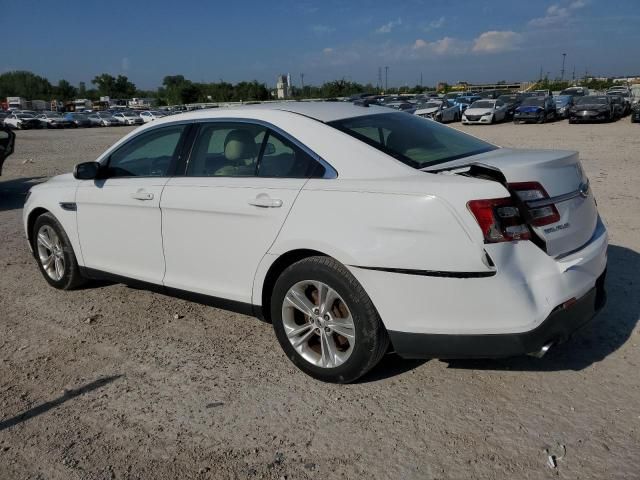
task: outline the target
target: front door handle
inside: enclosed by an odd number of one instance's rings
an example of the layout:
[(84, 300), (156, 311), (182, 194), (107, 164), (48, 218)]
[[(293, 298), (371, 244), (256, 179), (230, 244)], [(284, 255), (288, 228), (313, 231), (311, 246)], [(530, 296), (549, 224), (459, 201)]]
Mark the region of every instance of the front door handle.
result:
[(251, 199), (248, 203), (251, 205), (263, 208), (278, 208), (282, 206), (283, 202), (279, 199), (275, 199), (271, 198), (268, 194), (258, 194), (255, 199)]
[(139, 200), (152, 200), (154, 197), (153, 193), (148, 192), (143, 189), (139, 189), (134, 193), (131, 194), (131, 198)]

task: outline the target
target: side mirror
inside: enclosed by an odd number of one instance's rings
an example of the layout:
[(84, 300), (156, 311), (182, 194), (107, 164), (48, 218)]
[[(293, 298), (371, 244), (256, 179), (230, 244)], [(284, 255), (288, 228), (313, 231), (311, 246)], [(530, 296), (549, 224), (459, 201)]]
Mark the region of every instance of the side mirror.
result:
[(15, 140), (15, 133), (11, 131), (8, 127), (0, 127), (0, 175), (2, 170), (2, 166), (6, 158), (12, 154), (14, 150)]
[(84, 162), (76, 165), (73, 173), (74, 177), (79, 180), (92, 180), (97, 178), (101, 167), (100, 163), (96, 162)]
[(269, 142), (268, 142), (265, 147), (264, 155), (272, 155), (274, 154), (276, 150), (274, 144)]

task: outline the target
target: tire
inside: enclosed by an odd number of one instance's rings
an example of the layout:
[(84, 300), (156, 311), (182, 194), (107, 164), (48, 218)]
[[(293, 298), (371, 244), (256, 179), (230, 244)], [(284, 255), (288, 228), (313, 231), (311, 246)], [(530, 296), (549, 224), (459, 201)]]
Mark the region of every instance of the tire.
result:
[[(271, 299), (271, 317), (276, 336), (287, 357), (301, 370), (310, 376), (326, 382), (337, 383), (350, 383), (364, 375), (376, 365), (388, 349), (389, 339), (385, 328), (371, 300), (355, 277), (340, 263), (329, 257), (316, 256), (303, 259), (286, 268), (275, 283)], [(325, 298), (332, 298), (324, 306), (318, 297), (319, 289), (315, 285), (323, 286), (327, 293)], [(323, 340), (333, 347), (333, 359), (327, 361), (321, 352), (331, 350)], [(332, 330), (332, 325), (348, 336), (343, 336)], [(301, 309), (285, 298), (293, 298)], [(325, 310), (330, 315), (322, 315)], [(299, 345), (292, 345), (296, 340)], [(305, 315), (303, 310), (310, 314)]]
[[(43, 276), (48, 283), (55, 288), (63, 290), (70, 290), (78, 287), (87, 281), (80, 273), (76, 257), (68, 237), (60, 224), (52, 214), (47, 212), (39, 216), (35, 221), (32, 232), (32, 245), (38, 266)], [(45, 265), (47, 258), (54, 258), (48, 269)], [(39, 235), (43, 235), (51, 247), (50, 249)]]
[(541, 124), (545, 123), (546, 119), (545, 115), (543, 114), (537, 121), (538, 124)]

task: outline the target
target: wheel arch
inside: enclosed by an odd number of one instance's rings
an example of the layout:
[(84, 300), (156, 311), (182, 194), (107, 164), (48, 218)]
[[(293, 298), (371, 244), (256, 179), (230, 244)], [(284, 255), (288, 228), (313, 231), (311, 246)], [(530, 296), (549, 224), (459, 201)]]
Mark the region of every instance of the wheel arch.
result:
[(316, 256), (331, 257), (331, 256), (321, 251), (310, 249), (295, 249), (282, 254), (269, 266), (261, 286), (261, 292), (260, 296), (261, 302), (261, 317), (266, 321), (271, 322), (270, 305), (273, 288), (277, 279), (286, 268), (295, 263), (305, 258)]
[(52, 213), (44, 207), (36, 207), (28, 214), (27, 221), (27, 227), (26, 231), (28, 240), (30, 245), (33, 245), (33, 228), (38, 217), (45, 213)]

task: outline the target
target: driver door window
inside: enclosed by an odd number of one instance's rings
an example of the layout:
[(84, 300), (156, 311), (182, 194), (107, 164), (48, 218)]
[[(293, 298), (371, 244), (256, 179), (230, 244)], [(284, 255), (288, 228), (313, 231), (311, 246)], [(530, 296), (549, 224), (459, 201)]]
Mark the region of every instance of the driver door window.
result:
[(176, 159), (181, 137), (186, 127), (185, 125), (178, 125), (154, 130), (131, 140), (111, 155), (107, 167), (107, 174), (108, 178), (119, 177), (161, 177), (168, 176), (170, 168)]

